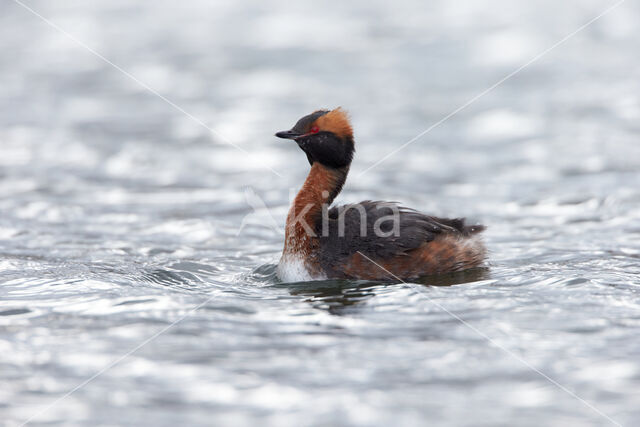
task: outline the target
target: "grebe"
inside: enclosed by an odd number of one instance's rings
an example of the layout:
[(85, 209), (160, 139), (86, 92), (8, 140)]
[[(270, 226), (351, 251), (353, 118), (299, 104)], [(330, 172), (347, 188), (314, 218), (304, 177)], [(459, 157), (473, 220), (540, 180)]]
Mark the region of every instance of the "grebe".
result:
[(466, 226), (463, 219), (445, 219), (426, 215), (391, 202), (371, 201), (329, 208), (330, 204), (340, 192), (346, 179), (355, 150), (352, 128), (345, 110), (339, 108), (332, 110), (319, 110), (301, 118), (291, 130), (275, 133), (277, 137), (294, 140), (306, 154), (311, 169), (287, 216), (284, 248), (277, 270), (278, 277), (285, 282), (319, 280), (332, 278), (382, 280), (397, 279), (408, 280), (431, 274), (459, 271), (478, 266), (485, 260), (486, 250), (478, 234), (485, 228), (480, 225)]

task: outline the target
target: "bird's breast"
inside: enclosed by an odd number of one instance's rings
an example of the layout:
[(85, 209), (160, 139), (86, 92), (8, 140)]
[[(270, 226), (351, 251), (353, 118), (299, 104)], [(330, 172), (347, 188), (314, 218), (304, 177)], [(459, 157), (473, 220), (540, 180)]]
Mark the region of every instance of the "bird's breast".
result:
[(328, 278), (325, 275), (316, 271), (310, 267), (308, 262), (301, 254), (289, 253), (284, 253), (279, 262), (277, 269), (277, 277), (284, 282), (298, 282), (316, 280), (324, 280)]

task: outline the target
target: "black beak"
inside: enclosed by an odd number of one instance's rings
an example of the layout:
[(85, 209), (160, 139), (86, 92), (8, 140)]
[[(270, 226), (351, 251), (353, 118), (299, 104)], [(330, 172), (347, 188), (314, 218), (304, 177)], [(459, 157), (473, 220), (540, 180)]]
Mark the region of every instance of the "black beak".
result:
[(287, 139), (295, 139), (303, 135), (293, 130), (288, 130), (286, 131), (281, 131), (276, 133), (275, 136), (280, 138)]

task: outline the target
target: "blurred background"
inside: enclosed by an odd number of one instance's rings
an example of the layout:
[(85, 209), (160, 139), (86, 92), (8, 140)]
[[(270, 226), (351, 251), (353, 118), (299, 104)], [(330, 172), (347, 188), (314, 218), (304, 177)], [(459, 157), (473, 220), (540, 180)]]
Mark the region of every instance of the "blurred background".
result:
[[(193, 0), (170, 2), (6, 0), (0, 4), (0, 416), (6, 425), (247, 425), (630, 425), (640, 423), (640, 143), (640, 7), (634, 2), (596, 1), (492, 1), (216, 2)], [(436, 215), (464, 216), (487, 225), (486, 240), (491, 253), (489, 271), (434, 279), (426, 284), (385, 284), (365, 282), (278, 283), (274, 273), (284, 237), (270, 225), (284, 223), (290, 196), (303, 182), (309, 163), (295, 145), (272, 137), (312, 110), (339, 106), (351, 112), (356, 136), (356, 159), (339, 203), (372, 199), (393, 200)], [(524, 68), (380, 164), (369, 167), (527, 63)]]

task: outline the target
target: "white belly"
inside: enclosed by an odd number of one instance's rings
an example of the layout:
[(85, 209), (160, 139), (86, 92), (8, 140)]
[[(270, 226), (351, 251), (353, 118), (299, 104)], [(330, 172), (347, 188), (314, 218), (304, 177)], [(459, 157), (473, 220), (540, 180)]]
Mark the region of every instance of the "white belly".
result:
[(313, 275), (306, 266), (304, 260), (300, 257), (290, 254), (282, 255), (276, 271), (278, 278), (284, 282), (297, 282), (317, 280), (323, 280), (327, 278), (323, 275)]

